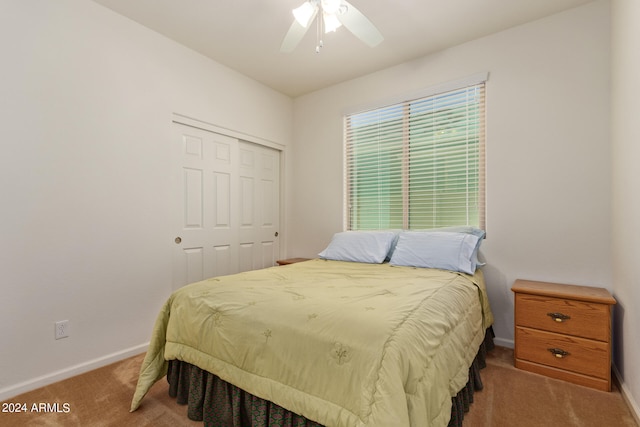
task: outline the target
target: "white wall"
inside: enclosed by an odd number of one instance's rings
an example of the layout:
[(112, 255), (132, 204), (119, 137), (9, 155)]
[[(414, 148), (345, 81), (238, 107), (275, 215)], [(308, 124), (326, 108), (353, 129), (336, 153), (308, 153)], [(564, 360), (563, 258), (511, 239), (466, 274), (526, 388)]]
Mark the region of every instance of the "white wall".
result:
[[(0, 115), (3, 153), (0, 157), (0, 234), (3, 238), (0, 255), (0, 400), (37, 386), (143, 350), (159, 308), (170, 291), (172, 235), (170, 228), (168, 138), (172, 113), (180, 113), (286, 145), (285, 232), (288, 256), (315, 256), (342, 227), (342, 114), (344, 110), (482, 71), (488, 71), (488, 236), (482, 249), (499, 342), (507, 345), (513, 340), (511, 283), (518, 277), (602, 286), (612, 289), (618, 301), (615, 318), (615, 363), (636, 403), (640, 395), (640, 375), (635, 361), (640, 360), (637, 333), (640, 286), (634, 270), (639, 254), (631, 236), (638, 235), (638, 173), (637, 86), (640, 12), (636, 0), (613, 0), (613, 157), (609, 148), (609, 3), (603, 0), (299, 98), (292, 109), (292, 100), (137, 25), (91, 2), (80, 0), (7, 0), (0, 2)], [(53, 340), (53, 322), (69, 318), (72, 336), (58, 341)], [(613, 187), (613, 217), (609, 212)]]
[(485, 71), (490, 73), (487, 85), (487, 236), (480, 251), (487, 264), (484, 269), (496, 321), (495, 328), (498, 343), (513, 346), (513, 297), (510, 287), (516, 278), (525, 278), (612, 288), (610, 191), (611, 183), (609, 102), (610, 46), (609, 2), (598, 1), (576, 9), (524, 25), (298, 98), (295, 102), (295, 157), (293, 198), (296, 202), (290, 225), (293, 238), (289, 248), (289, 256), (315, 256), (343, 226), (342, 141), (342, 115), (345, 110)]
[(635, 412), (640, 417), (640, 342), (638, 335), (640, 316), (638, 308), (640, 304), (640, 279), (638, 275), (638, 262), (640, 258), (640, 248), (637, 243), (640, 232), (640, 169), (638, 165), (640, 161), (640, 130), (638, 126), (638, 116), (640, 112), (640, 57), (637, 52), (640, 41), (640, 3), (636, 0), (613, 0), (612, 5), (612, 120), (613, 212), (613, 289), (618, 302), (614, 312), (614, 363), (624, 382), (623, 386), (634, 406)]
[[(171, 253), (173, 246), (168, 192), (170, 176), (169, 148), (172, 113), (180, 113), (281, 144), (290, 145), (293, 107), (292, 100), (156, 34), (92, 2), (83, 0), (3, 0), (0, 4), (0, 143), (3, 151), (0, 157), (0, 235), (3, 239), (0, 260), (0, 401), (26, 390), (143, 350), (157, 313), (171, 290)], [(69, 319), (71, 337), (54, 341), (54, 321)]]

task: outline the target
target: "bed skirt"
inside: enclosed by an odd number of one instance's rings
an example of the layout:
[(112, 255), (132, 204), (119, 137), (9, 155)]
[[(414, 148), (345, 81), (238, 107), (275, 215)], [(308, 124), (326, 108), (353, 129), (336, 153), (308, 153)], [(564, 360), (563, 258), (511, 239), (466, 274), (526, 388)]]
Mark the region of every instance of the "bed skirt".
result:
[[(176, 398), (177, 403), (188, 405), (188, 418), (197, 421), (203, 421), (205, 427), (323, 427), (319, 424), (293, 413), (269, 401), (254, 396), (206, 371), (182, 361), (172, 360), (169, 364), (167, 379), (169, 383), (169, 396)], [(469, 379), (466, 385), (452, 400), (451, 418), (448, 427), (461, 427), (464, 416), (473, 401), (474, 391), (481, 390), (483, 386), (479, 371), (486, 366), (486, 352), (493, 348), (494, 331), (490, 327), (486, 332), (484, 340), (469, 370)]]

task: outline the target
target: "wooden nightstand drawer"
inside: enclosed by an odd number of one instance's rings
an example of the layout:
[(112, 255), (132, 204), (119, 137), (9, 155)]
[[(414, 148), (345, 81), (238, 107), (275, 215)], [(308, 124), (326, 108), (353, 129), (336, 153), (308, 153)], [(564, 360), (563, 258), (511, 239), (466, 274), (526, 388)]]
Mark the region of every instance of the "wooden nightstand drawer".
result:
[(603, 341), (608, 341), (610, 333), (610, 311), (608, 305), (537, 295), (518, 293), (516, 297), (516, 324), (522, 326)]
[(610, 377), (610, 369), (609, 348), (608, 343), (604, 342), (520, 327), (516, 327), (516, 339), (520, 344), (516, 349), (516, 358), (590, 376), (606, 379)]

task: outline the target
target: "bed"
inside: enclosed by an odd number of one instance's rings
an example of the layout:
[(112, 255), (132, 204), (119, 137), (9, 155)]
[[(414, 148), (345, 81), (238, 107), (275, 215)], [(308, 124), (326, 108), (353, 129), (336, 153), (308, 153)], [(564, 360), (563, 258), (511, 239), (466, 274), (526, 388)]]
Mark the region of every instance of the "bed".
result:
[[(351, 232), (337, 234), (319, 259), (209, 279), (186, 286), (173, 293), (158, 315), (130, 409), (136, 411), (150, 387), (166, 375), (178, 400), (189, 405), (189, 416), (208, 425), (405, 426), (446, 426), (468, 409), (473, 389), (480, 384), (478, 370), (493, 319), (477, 254), (480, 238), (471, 233), (447, 232), (377, 233)], [(267, 420), (262, 424), (249, 423), (250, 418)]]

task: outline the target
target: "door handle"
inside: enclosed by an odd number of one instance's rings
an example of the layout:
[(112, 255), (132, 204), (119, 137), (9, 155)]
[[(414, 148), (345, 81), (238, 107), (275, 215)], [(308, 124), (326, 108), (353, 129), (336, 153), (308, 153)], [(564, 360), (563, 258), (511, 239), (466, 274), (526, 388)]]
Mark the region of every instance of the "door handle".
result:
[(180, 244), (182, 240), (181, 237), (176, 237), (174, 240), (176, 244)]
[(274, 237), (278, 237), (279, 233), (276, 231), (274, 235)]

